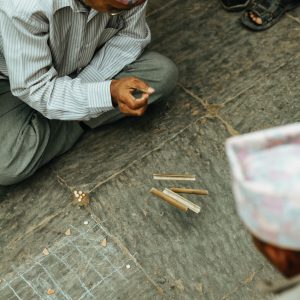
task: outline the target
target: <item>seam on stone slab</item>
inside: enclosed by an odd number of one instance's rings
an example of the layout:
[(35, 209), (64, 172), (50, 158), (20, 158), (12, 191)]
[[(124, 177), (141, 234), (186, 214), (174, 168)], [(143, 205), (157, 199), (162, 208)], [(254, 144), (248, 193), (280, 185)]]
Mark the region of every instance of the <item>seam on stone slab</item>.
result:
[[(256, 86), (257, 81), (254, 82), (256, 83), (254, 83), (250, 86), (242, 90), (237, 94), (234, 96), (229, 98), (222, 103), (222, 106), (225, 107), (228, 103), (232, 102), (242, 95), (248, 91), (252, 89)], [(261, 79), (260, 77), (259, 79)]]
[[(197, 95), (192, 91), (191, 90), (186, 88), (183, 84), (179, 83), (177, 85), (186, 93), (192, 97), (197, 100), (202, 104), (205, 109), (206, 109), (207, 105), (207, 101), (206, 101)], [(213, 97), (209, 97), (207, 100), (211, 99)]]
[(129, 257), (135, 264), (143, 273), (148, 281), (155, 287), (158, 292), (158, 294), (162, 296), (164, 294), (164, 290), (158, 285), (155, 282), (152, 278), (140, 264), (135, 257), (123, 243), (120, 239), (118, 239), (115, 235), (111, 234), (107, 228), (103, 226), (101, 221), (93, 212), (89, 206), (85, 209), (90, 213), (91, 217), (98, 225), (103, 231), (105, 235), (111, 239), (127, 257)]
[(257, 274), (261, 272), (264, 268), (266, 266), (262, 265), (261, 266), (261, 267), (256, 270), (252, 272), (237, 286), (231, 291), (226, 294), (219, 299), (222, 300), (226, 300), (228, 299), (234, 294), (241, 289), (248, 285), (252, 283)]
[(21, 235), (17, 235), (14, 239), (9, 242), (6, 247), (11, 248), (11, 247), (15, 247), (15, 243), (17, 242), (26, 236), (34, 234), (35, 231), (39, 229), (39, 230), (43, 228), (48, 225), (51, 221), (60, 215), (64, 213), (60, 211), (56, 213), (46, 217), (41, 221), (38, 224), (30, 226), (26, 231), (26, 232)]
[(224, 126), (228, 133), (232, 136), (240, 135), (240, 133), (230, 124), (224, 119), (219, 115), (219, 111), (225, 106), (224, 103), (218, 104), (209, 104), (207, 101), (213, 97), (210, 97), (206, 100), (205, 100), (198, 96), (196, 94), (179, 83), (179, 87), (186, 93), (192, 97), (200, 102), (206, 111), (207, 113), (202, 117), (205, 117), (219, 120)]
[[(228, 103), (233, 101), (248, 91), (254, 88), (257, 84), (257, 82), (259, 82), (266, 77), (268, 77), (272, 75), (284, 67), (291, 62), (295, 60), (295, 55), (294, 57), (289, 59), (278, 66), (270, 73), (266, 73), (263, 75), (257, 78), (253, 84), (244, 89), (240, 91), (235, 95), (229, 98), (222, 103), (216, 105), (220, 106), (220, 110), (221, 109), (227, 105)], [(178, 83), (179, 88), (180, 87), (187, 93), (191, 96), (196, 99), (202, 104), (205, 109), (211, 105), (207, 102), (214, 97), (212, 96), (208, 97), (207, 100), (205, 100), (197, 95), (192, 91), (183, 86), (181, 83)], [(300, 57), (300, 54), (297, 54), (296, 57)], [(299, 23), (300, 23), (300, 19), (297, 19)]]
[(52, 170), (55, 172), (56, 176), (56, 178), (59, 183), (62, 187), (66, 187), (69, 191), (73, 192), (73, 188), (68, 184), (68, 182), (59, 175), (58, 171), (56, 171)]
[(286, 16), (293, 20), (299, 24), (300, 24), (300, 22), (299, 18), (296, 17), (289, 13), (286, 13)]
[(174, 4), (174, 2), (177, 2), (177, 0), (172, 0), (174, 1), (170, 1), (166, 3), (166, 4), (159, 8), (155, 9), (147, 14), (147, 17), (152, 16), (161, 11), (166, 9), (168, 7)]
[(240, 135), (240, 131), (239, 133), (236, 129), (235, 130), (231, 124), (230, 124), (219, 115), (218, 115), (214, 118), (217, 118), (225, 127), (228, 133), (232, 136), (236, 136)]
[(295, 60), (295, 57), (292, 58), (287, 61), (282, 63), (277, 67), (270, 73), (266, 73), (262, 76), (258, 77), (253, 84), (246, 88), (242, 90), (237, 94), (234, 96), (229, 98), (222, 103), (223, 108), (224, 107), (229, 103), (235, 100), (242, 95), (248, 91), (251, 90), (256, 87), (257, 83), (270, 76), (281, 69), (294, 60)]

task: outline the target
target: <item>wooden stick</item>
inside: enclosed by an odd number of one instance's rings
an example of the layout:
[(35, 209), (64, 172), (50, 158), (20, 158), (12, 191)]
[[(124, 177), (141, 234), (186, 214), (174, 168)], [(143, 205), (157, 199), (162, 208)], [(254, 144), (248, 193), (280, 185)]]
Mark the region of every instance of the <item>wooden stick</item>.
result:
[(188, 181), (194, 181), (196, 180), (196, 176), (195, 175), (185, 174), (153, 174), (153, 178), (156, 180), (171, 180)]
[(193, 203), (187, 199), (170, 190), (166, 188), (163, 192), (163, 193), (176, 200), (180, 203), (184, 205), (189, 209), (194, 212), (198, 214), (199, 213), (201, 209), (200, 206), (197, 205)]
[(200, 189), (195, 189), (179, 188), (171, 188), (170, 190), (176, 193), (183, 193), (190, 194), (203, 195), (207, 195), (210, 193), (206, 190)]
[(188, 207), (182, 204), (175, 199), (171, 197), (167, 196), (167, 195), (160, 191), (155, 188), (152, 188), (150, 191), (151, 193), (165, 201), (179, 209), (187, 213)]

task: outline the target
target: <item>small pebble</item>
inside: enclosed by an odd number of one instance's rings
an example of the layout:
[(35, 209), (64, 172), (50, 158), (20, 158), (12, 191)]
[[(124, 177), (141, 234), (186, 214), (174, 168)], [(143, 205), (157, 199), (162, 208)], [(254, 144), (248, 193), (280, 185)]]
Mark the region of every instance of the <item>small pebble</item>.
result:
[(79, 202), (81, 202), (83, 200), (79, 198), (78, 201)]
[(78, 194), (78, 192), (76, 191), (74, 191), (74, 195), (77, 196)]
[(72, 230), (68, 229), (67, 230), (65, 233), (66, 236), (70, 236), (71, 235), (71, 231)]
[(126, 266), (127, 269), (130, 269), (131, 267), (128, 263)]
[(81, 195), (84, 193), (81, 191), (78, 192), (80, 196)]
[(55, 293), (56, 292), (52, 289), (48, 289), (47, 294), (50, 295), (54, 295)]
[(107, 239), (106, 238), (101, 241), (100, 242), (100, 243), (102, 247), (106, 247), (107, 245)]
[(90, 223), (88, 221), (84, 221), (84, 225), (88, 225)]
[(43, 255), (46, 256), (48, 256), (50, 254), (47, 248), (46, 247), (43, 251)]

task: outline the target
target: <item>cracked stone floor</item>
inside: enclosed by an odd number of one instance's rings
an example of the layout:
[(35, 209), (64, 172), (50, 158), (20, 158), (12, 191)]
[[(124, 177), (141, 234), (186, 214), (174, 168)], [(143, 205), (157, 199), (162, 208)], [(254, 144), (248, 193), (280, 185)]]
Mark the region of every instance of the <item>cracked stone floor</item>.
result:
[[(260, 293), (256, 286), (261, 281), (282, 278), (255, 249), (245, 229), (236, 215), (231, 191), (229, 170), (223, 144), (229, 136), (298, 121), (300, 114), (299, 44), (300, 32), (300, 9), (286, 14), (278, 25), (262, 33), (249, 32), (239, 24), (239, 14), (228, 14), (220, 8), (217, 1), (185, 0), (172, 0), (160, 7), (162, 1), (150, 0), (148, 18), (153, 35), (151, 48), (168, 56), (178, 64), (180, 76), (177, 88), (163, 104), (152, 106), (143, 118), (123, 120), (87, 133), (72, 150), (41, 169), (36, 175), (21, 184), (11, 187), (7, 198), (0, 202), (0, 299), (199, 299), (252, 299), (272, 299)], [(151, 175), (156, 172), (191, 173), (197, 175), (197, 182), (184, 184), (188, 187), (206, 188), (211, 193), (206, 197), (189, 197), (193, 201), (200, 204), (203, 209), (199, 215), (182, 213), (148, 194), (151, 187), (171, 187), (176, 182), (154, 182)], [(74, 189), (90, 192), (93, 201), (86, 210), (72, 205), (71, 199)], [(107, 247), (101, 247), (100, 241), (107, 238)], [(56, 292), (53, 296), (46, 295), (49, 288)], [(48, 248), (49, 256), (43, 255), (43, 248)], [(64, 235), (67, 229), (71, 230), (71, 236)]]

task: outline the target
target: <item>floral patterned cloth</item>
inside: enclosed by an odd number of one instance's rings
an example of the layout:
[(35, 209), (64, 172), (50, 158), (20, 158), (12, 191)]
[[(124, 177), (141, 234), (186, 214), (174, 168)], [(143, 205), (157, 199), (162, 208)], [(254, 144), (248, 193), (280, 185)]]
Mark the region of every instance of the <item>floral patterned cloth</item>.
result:
[(250, 232), (262, 240), (271, 244), (284, 248), (294, 250), (300, 250), (300, 123), (293, 124), (252, 133), (228, 139), (226, 143), (226, 148), (231, 168), (233, 181), (233, 192), (235, 197), (238, 213)]

